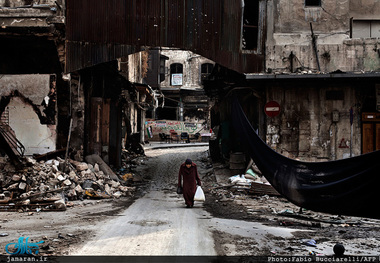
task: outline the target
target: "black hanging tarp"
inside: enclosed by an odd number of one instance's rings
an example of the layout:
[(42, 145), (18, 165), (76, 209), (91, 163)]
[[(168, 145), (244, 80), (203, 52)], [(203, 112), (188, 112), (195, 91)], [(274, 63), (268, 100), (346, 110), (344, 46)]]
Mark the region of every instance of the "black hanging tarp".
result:
[(247, 151), (265, 177), (277, 191), (291, 202), (305, 209), (339, 215), (347, 215), (374, 218), (380, 219), (380, 151), (373, 152), (346, 159), (324, 162), (303, 162), (291, 159), (284, 156), (271, 149), (255, 132), (245, 115), (237, 99), (235, 99), (232, 108), (232, 119), (234, 128), (247, 147)]

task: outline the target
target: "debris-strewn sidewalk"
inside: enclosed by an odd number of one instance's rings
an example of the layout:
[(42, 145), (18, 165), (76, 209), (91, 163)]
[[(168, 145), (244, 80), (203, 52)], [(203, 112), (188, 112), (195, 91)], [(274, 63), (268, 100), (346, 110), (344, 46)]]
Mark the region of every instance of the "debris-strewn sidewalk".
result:
[(82, 200), (85, 198), (118, 198), (122, 196), (132, 196), (136, 189), (135, 185), (142, 182), (138, 175), (131, 172), (132, 168), (137, 164), (136, 159), (141, 155), (129, 154), (123, 153), (123, 168), (115, 172), (97, 155), (92, 155), (85, 158), (87, 162), (81, 162), (69, 159), (66, 161), (59, 157), (45, 161), (44, 160), (38, 161), (32, 157), (26, 157), (23, 166), (21, 170), (16, 169), (11, 163), (7, 157), (0, 157), (0, 167), (2, 171), (0, 175), (0, 211), (47, 211), (65, 210), (67, 205), (70, 205), (69, 201), (78, 200)]

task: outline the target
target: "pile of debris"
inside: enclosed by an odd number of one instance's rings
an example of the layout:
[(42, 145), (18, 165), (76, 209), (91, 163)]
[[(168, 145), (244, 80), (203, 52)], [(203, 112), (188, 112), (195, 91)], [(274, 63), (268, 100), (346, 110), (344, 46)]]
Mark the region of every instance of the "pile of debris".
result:
[(65, 210), (68, 201), (79, 200), (86, 198), (118, 198), (122, 196), (132, 196), (136, 188), (133, 185), (133, 174), (127, 173), (122, 176), (116, 175), (108, 165), (97, 155), (92, 155), (85, 158), (86, 162), (80, 162), (72, 160), (64, 160), (58, 157), (47, 161), (36, 161), (36, 159), (29, 157), (25, 158), (25, 167), (21, 170), (17, 170), (9, 161), (7, 157), (0, 157), (0, 166), (1, 170), (0, 175), (0, 210), (13, 211), (47, 210), (51, 211), (58, 210)]
[[(275, 196), (281, 196), (270, 183), (269, 183), (253, 161), (251, 159), (248, 165), (241, 173), (228, 177), (228, 184), (222, 183), (218, 186), (211, 188), (212, 190), (221, 189), (227, 189), (233, 193), (231, 194), (246, 194), (262, 196), (264, 195)], [(228, 165), (220, 165), (219, 169), (223, 170), (228, 168)], [(221, 176), (225, 179), (225, 174)], [(230, 167), (230, 172), (233, 172)]]

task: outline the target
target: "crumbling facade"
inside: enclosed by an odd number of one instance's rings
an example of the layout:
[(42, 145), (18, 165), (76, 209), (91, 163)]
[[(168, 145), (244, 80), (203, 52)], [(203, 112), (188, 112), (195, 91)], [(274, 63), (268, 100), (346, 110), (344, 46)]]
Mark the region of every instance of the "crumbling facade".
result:
[[(186, 132), (190, 134), (205, 132), (210, 126), (210, 118), (209, 113), (211, 106), (210, 102), (204, 91), (202, 81), (210, 75), (213, 69), (215, 62), (189, 51), (180, 50), (176, 48), (169, 48), (159, 47), (132, 54), (128, 58), (128, 78), (140, 91), (138, 100), (140, 108), (145, 112), (139, 116), (138, 122), (133, 123), (143, 123), (142, 131), (144, 140), (161, 140), (159, 133), (169, 134), (171, 129), (177, 133)], [(145, 130), (151, 127), (152, 134), (148, 134)], [(137, 119), (132, 114), (130, 119)], [(131, 130), (137, 130), (133, 126)], [(119, 64), (123, 65), (122, 59)]]
[[(59, 128), (63, 124), (65, 117), (58, 113), (58, 103), (65, 96), (62, 92), (68, 84), (62, 78), (64, 58), (64, 13), (65, 5), (64, 1), (41, 1), (37, 4), (32, 1), (0, 1), (0, 88), (1, 99), (0, 104), (0, 111), (2, 122), (2, 148), (11, 156), (12, 152), (17, 156), (23, 155), (42, 154), (53, 151), (62, 146), (66, 136), (59, 132)], [(10, 146), (10, 152), (5, 149)]]
[(215, 63), (213, 61), (189, 51), (185, 51), (176, 49), (162, 48), (161, 55), (165, 57), (161, 60), (160, 69), (160, 88), (165, 97), (165, 102), (169, 107), (166, 109), (159, 109), (157, 119), (167, 119), (191, 122), (199, 122), (209, 126), (209, 110), (210, 106), (208, 97), (204, 93), (202, 81), (208, 77), (211, 73)]
[[(217, 72), (207, 87), (208, 94), (227, 89), (237, 94), (244, 105), (253, 125), (260, 135), (272, 148), (288, 157), (308, 161), (324, 161), (340, 159), (358, 155), (380, 149), (379, 122), (380, 103), (379, 98), (380, 71), (379, 34), (378, 18), (380, 10), (378, 1), (311, 1), (261, 1), (256, 7), (244, 0), (243, 11), (243, 21), (241, 39), (244, 52), (265, 53), (265, 67), (264, 71), (237, 76), (226, 70)], [(223, 127), (229, 123), (230, 95), (219, 94), (213, 97), (220, 103), (214, 109), (218, 126)], [(247, 31), (246, 25), (265, 25), (266, 32), (255, 31), (256, 38), (248, 39), (255, 44), (245, 46)], [(237, 150), (233, 137), (226, 139), (219, 138), (219, 142), (227, 140), (221, 147), (224, 155)], [(265, 36), (265, 49), (260, 49), (260, 38)], [(229, 132), (234, 134), (233, 127), (228, 127)], [(247, 93), (255, 98), (247, 100)], [(271, 103), (276, 103), (277, 107), (270, 107)]]
[[(380, 149), (379, 124), (378, 113), (380, 109), (378, 96), (380, 80), (377, 74), (380, 70), (379, 33), (378, 18), (380, 14), (379, 1), (314, 1), (268, 1), (267, 25), (266, 58), (266, 73), (276, 74), (288, 74), (289, 79), (277, 80), (266, 86), (266, 101), (277, 101), (282, 106), (280, 116), (272, 118), (267, 117), (266, 138), (267, 143), (277, 150), (291, 157), (309, 160), (332, 160), (345, 158)], [(372, 116), (372, 120), (375, 124), (371, 131), (366, 131), (365, 125), (368, 115)]]
[[(215, 62), (217, 66), (205, 86), (206, 92), (215, 105), (210, 112), (213, 117), (211, 127), (224, 131), (219, 139), (226, 155), (238, 149), (233, 130), (229, 125), (229, 107), (232, 93), (238, 94), (254, 126), (271, 147), (289, 157), (312, 161), (341, 159), (379, 149), (379, 80), (378, 1), (263, 1), (226, 0), (206, 4), (202, 1), (187, 1), (177, 4), (156, 2), (149, 5), (146, 0), (130, 5), (129, 0), (100, 2), (67, 0), (63, 1), (41, 1), (37, 4), (30, 1), (2, 1), (0, 10), (1, 28), (1, 73), (5, 75), (46, 74), (56, 77), (57, 101), (56, 124), (52, 124), (51, 109), (40, 108), (41, 126), (44, 121), (57, 126), (56, 149), (66, 147), (70, 132), (74, 135), (70, 145), (85, 154), (95, 152), (107, 156), (110, 149), (124, 138), (127, 130), (140, 134), (140, 141), (144, 138), (144, 114), (153, 119), (165, 116), (180, 120), (185, 116), (197, 116), (206, 102), (188, 92), (198, 92), (200, 70), (192, 63), (203, 64), (195, 54), (200, 54)], [(133, 65), (128, 56), (144, 50), (152, 50), (159, 46), (171, 48), (151, 51), (146, 67)], [(161, 88), (174, 108), (166, 112), (161, 109), (155, 91)], [(124, 114), (118, 100), (123, 92), (129, 96), (120, 103), (133, 104)], [(177, 61), (169, 61), (176, 48), (192, 51), (176, 57)], [(124, 115), (127, 124), (119, 127), (123, 117), (111, 122), (111, 117)], [(267, 109), (279, 111), (277, 115), (268, 114)], [(269, 107), (267, 102), (275, 102), (279, 107)], [(41, 106), (52, 107), (48, 105), (33, 105), (33, 111)], [(117, 131), (114, 137), (110, 134), (115, 126)], [(109, 108), (109, 118), (103, 114), (103, 108), (107, 113)], [(102, 98), (101, 102), (92, 103), (97, 98)], [(90, 105), (98, 105), (98, 109), (91, 109)], [(182, 116), (182, 103), (186, 112)], [(118, 139), (108, 143), (110, 137)], [(49, 92), (40, 98), (50, 97)], [(194, 107), (186, 110), (186, 104)], [(96, 136), (96, 142), (90, 141)]]
[[(87, 154), (99, 154), (106, 162), (120, 167), (123, 134), (122, 129), (122, 113), (123, 105), (127, 106), (135, 100), (137, 91), (121, 74), (116, 60), (69, 72), (64, 71), (68, 56), (66, 52), (66, 1), (21, 1), (0, 1), (0, 53), (1, 57), (0, 64), (0, 112), (2, 121), (1, 128), (2, 133), (1, 146), (3, 153), (10, 155), (16, 159), (24, 155), (41, 155), (54, 152), (65, 153), (65, 148), (70, 156), (78, 161), (82, 161)], [(123, 91), (129, 97), (124, 100), (122, 95)]]

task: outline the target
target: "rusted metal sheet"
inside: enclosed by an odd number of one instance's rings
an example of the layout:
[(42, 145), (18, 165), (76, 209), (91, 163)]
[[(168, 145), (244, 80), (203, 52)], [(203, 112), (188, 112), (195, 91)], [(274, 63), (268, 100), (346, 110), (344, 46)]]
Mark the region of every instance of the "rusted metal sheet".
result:
[(239, 72), (248, 73), (261, 72), (264, 64), (264, 56), (255, 52), (241, 52), (242, 0), (185, 0), (181, 1), (171, 0), (66, 0), (67, 14), (66, 32), (67, 46), (66, 72), (70, 72), (100, 63), (110, 61), (148, 47), (176, 47), (192, 51), (210, 59), (224, 66)]

